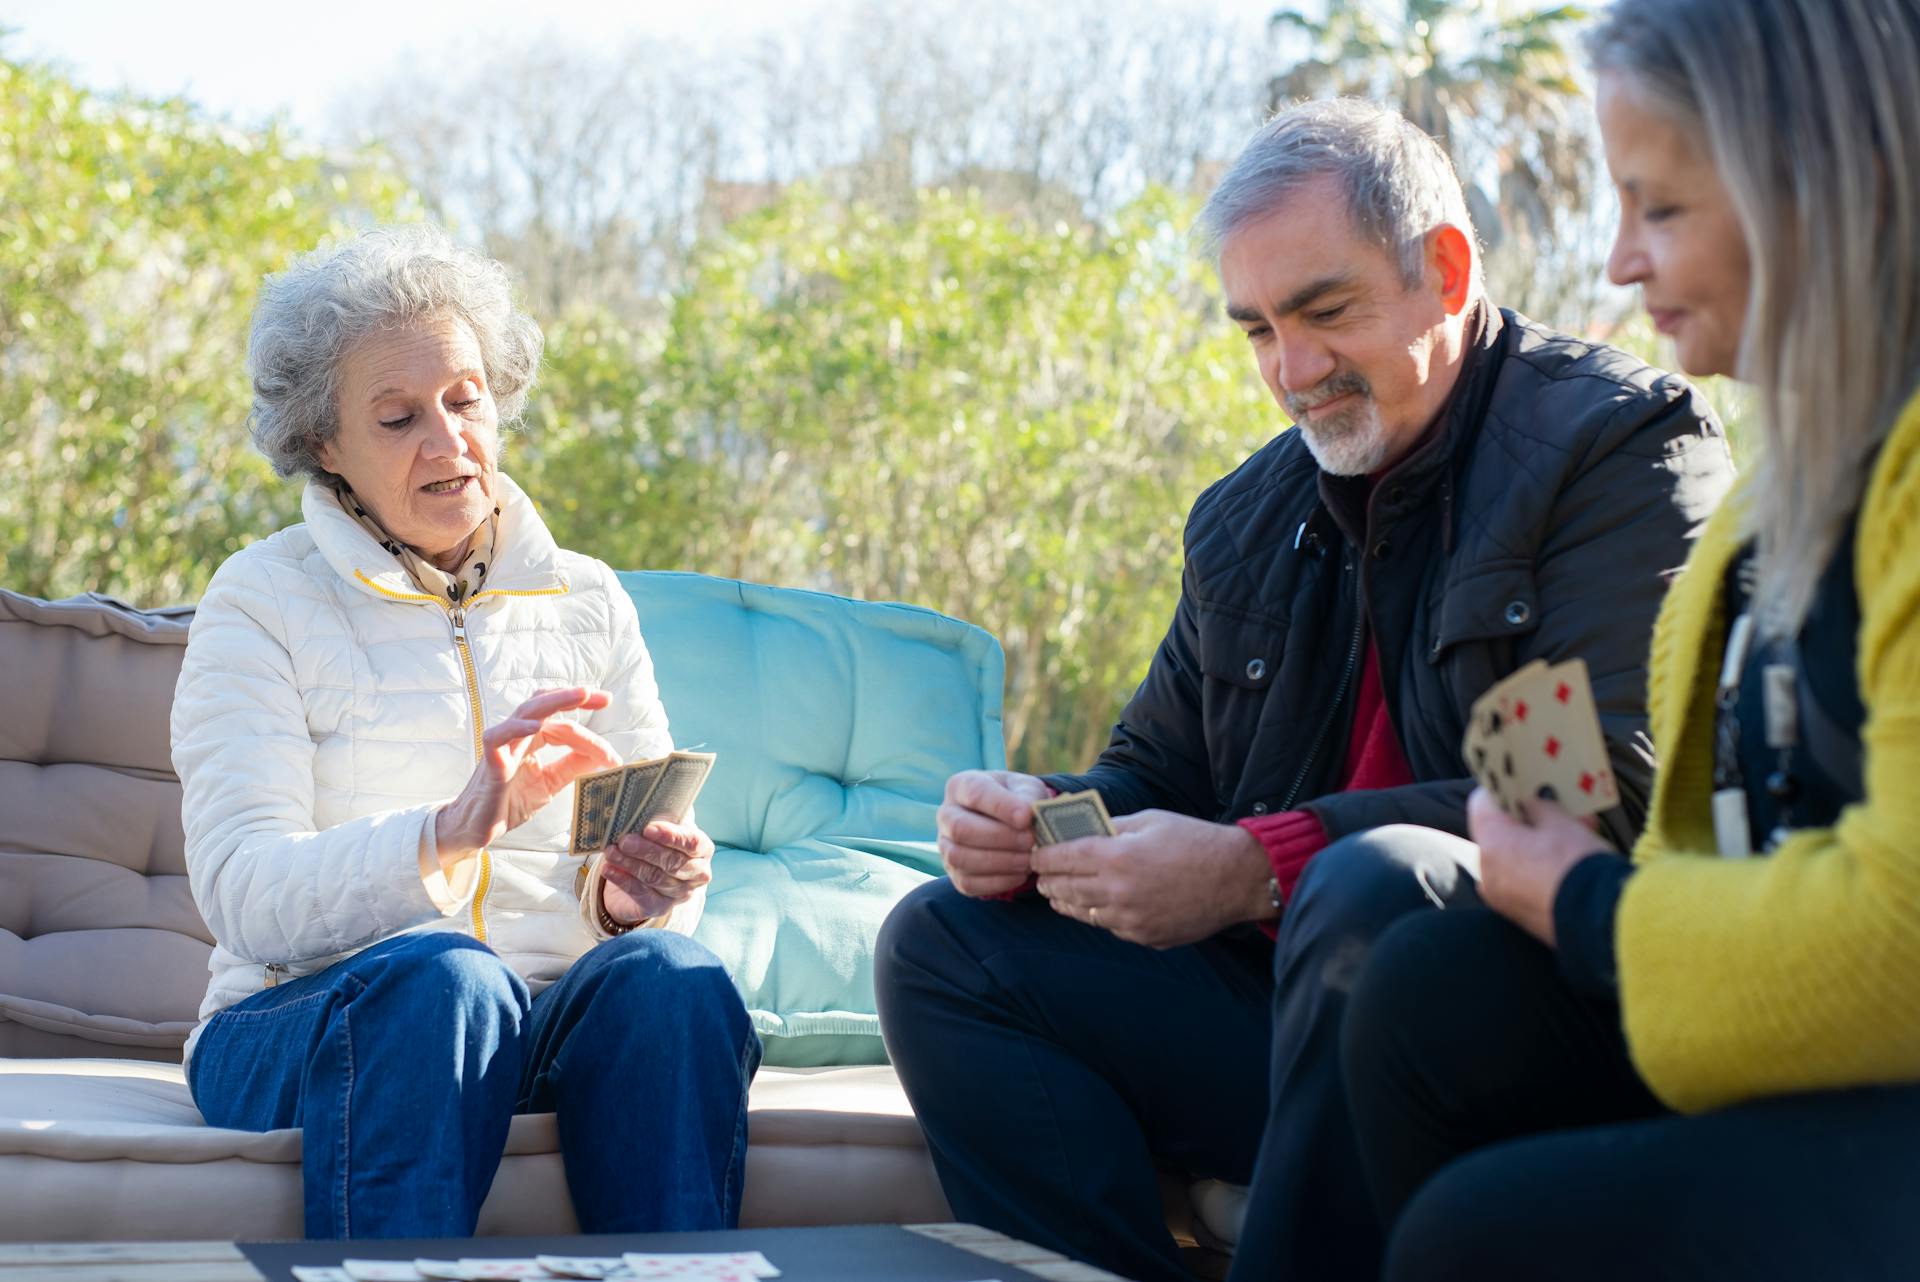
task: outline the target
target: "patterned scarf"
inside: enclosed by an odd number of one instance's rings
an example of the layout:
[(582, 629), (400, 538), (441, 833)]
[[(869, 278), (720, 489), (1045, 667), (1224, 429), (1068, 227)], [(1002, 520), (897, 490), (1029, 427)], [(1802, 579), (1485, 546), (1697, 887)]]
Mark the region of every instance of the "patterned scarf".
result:
[(501, 509), (496, 502), (490, 516), (470, 536), (462, 562), (451, 575), (439, 569), (409, 546), (390, 536), (352, 492), (345, 482), (336, 479), (334, 487), (342, 507), (388, 552), (393, 555), (421, 591), (456, 605), (472, 597), (484, 584), (497, 543)]

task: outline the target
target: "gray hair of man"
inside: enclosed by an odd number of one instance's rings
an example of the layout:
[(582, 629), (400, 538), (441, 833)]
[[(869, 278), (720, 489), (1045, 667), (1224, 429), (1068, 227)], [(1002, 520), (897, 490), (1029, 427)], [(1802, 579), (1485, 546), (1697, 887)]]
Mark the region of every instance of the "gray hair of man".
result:
[(536, 375), (545, 341), (537, 324), (516, 307), (507, 268), (485, 255), (457, 245), (444, 231), (427, 223), (376, 227), (343, 242), (328, 244), (295, 258), (284, 271), (266, 278), (252, 317), (248, 359), (254, 397), (248, 426), (254, 442), (280, 475), (328, 476), (317, 451), (338, 432), (338, 379), (344, 356), (367, 335), (450, 316), (465, 323), (477, 340), (486, 377), (503, 428), (517, 425)]
[(1758, 543), (1758, 620), (1765, 635), (1791, 636), (1805, 620), (1824, 570), (1865, 492), (1871, 462), (1909, 398), (1920, 392), (1920, 134), (1911, 117), (1920, 95), (1920, 4), (1913, 0), (1618, 0), (1586, 40), (1596, 70), (1623, 73), (1710, 155), (1744, 230), (1752, 271), (1736, 375), (1758, 389), (1761, 449), (1748, 475), (1744, 525)]
[(1329, 176), (1340, 181), (1357, 230), (1396, 259), (1405, 288), (1413, 289), (1424, 278), (1426, 238), (1441, 225), (1457, 226), (1467, 237), (1474, 255), (1474, 295), (1485, 296), (1481, 251), (1458, 177), (1448, 156), (1435, 140), (1394, 111), (1357, 98), (1304, 101), (1280, 111), (1253, 133), (1204, 206), (1195, 225), (1204, 252), (1217, 262), (1225, 241), (1241, 229), (1264, 218), (1306, 181)]

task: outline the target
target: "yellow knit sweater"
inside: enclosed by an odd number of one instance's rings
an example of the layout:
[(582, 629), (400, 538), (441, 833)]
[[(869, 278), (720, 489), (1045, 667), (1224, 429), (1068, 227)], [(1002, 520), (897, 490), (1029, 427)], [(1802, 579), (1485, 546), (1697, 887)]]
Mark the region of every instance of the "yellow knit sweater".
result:
[(1867, 716), (1863, 729), (1865, 797), (1829, 828), (1796, 830), (1771, 856), (1741, 860), (1717, 858), (1710, 814), (1714, 692), (1727, 629), (1722, 585), (1739, 545), (1737, 496), (1713, 516), (1661, 611), (1650, 661), (1650, 721), (1659, 761), (1648, 828), (1633, 854), (1639, 870), (1626, 884), (1615, 926), (1625, 1030), (1634, 1062), (1653, 1091), (1676, 1110), (1698, 1111), (1777, 1093), (1920, 1080), (1920, 396), (1910, 402), (1881, 454), (1867, 488), (1854, 553), (1862, 617), (1856, 673)]

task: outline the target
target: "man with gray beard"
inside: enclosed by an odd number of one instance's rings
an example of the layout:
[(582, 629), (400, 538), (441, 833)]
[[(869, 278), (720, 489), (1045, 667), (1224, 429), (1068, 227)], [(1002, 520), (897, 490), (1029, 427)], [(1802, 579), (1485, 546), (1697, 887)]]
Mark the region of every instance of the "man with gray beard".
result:
[[(1622, 804), (1599, 818), (1612, 842), (1628, 849), (1647, 809), (1652, 769), (1645, 741), (1645, 660), (1666, 578), (1732, 480), (1731, 458), (1709, 408), (1685, 382), (1615, 350), (1555, 333), (1486, 300), (1477, 245), (1458, 180), (1440, 147), (1396, 114), (1358, 101), (1302, 104), (1257, 132), (1208, 202), (1200, 223), (1263, 381), (1295, 423), (1198, 498), (1188, 521), (1182, 592), (1168, 633), (1100, 758), (1082, 774), (961, 773), (950, 780), (938, 824), (948, 877), (908, 896), (883, 928), (876, 974), (883, 1028), (955, 1214), (1144, 1281), (1187, 1277), (1166, 1224), (1155, 1167), (1251, 1185), (1233, 1279), (1374, 1277), (1383, 1245), (1351, 1131), (1340, 1075), (1340, 1023), (1348, 990), (1376, 937), (1398, 917), (1438, 904), (1473, 905), (1461, 742), (1472, 702), (1494, 682), (1533, 661), (1586, 660)], [(1032, 802), (1084, 788), (1100, 792), (1118, 833), (1035, 848)]]

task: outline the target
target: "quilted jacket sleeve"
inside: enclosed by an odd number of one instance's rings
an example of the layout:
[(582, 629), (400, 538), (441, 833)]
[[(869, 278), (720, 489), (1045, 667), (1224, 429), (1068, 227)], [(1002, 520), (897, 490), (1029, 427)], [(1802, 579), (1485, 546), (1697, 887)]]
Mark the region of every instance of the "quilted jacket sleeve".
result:
[(435, 806), (429, 804), (369, 815), (317, 832), (313, 816), (315, 753), (267, 558), (250, 549), (229, 560), (217, 573), (194, 617), (171, 712), (172, 759), (184, 788), (183, 815), (190, 888), (200, 911), (222, 948), (245, 961), (295, 964), (355, 949), (442, 915), (421, 878), (419, 854)]
[[(624, 762), (664, 756), (675, 748), (635, 605), (610, 568), (596, 562), (608, 600), (611, 646), (606, 674), (601, 684), (611, 694), (608, 707), (592, 714), (585, 724), (608, 741)], [(663, 916), (649, 921), (646, 925), (691, 935), (702, 914), (706, 892), (702, 887)], [(582, 913), (594, 935), (604, 937), (595, 908), (601, 892), (601, 857), (595, 854), (588, 862), (588, 875), (582, 889)], [(690, 810), (686, 822), (697, 823), (697, 813)]]

